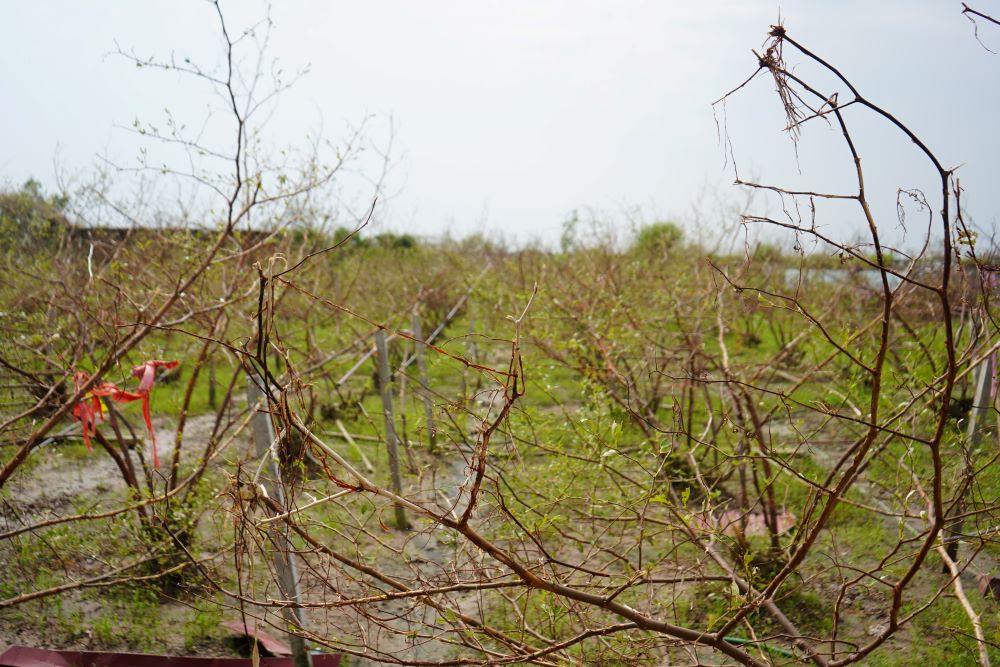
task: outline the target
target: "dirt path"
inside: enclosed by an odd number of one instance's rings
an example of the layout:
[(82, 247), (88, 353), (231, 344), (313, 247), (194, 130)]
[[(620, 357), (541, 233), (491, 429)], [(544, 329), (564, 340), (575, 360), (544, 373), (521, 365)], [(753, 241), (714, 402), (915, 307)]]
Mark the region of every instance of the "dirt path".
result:
[[(377, 650), (403, 660), (424, 661), (444, 661), (454, 656), (456, 648), (440, 638), (427, 636), (427, 629), (442, 626), (438, 621), (439, 612), (430, 606), (403, 599), (372, 605), (370, 611), (387, 627), (381, 627), (379, 623), (359, 616), (354, 619), (362, 633)], [(404, 536), (403, 557), (390, 558), (391, 553), (382, 554), (377, 565), (381, 571), (405, 581), (422, 580), (427, 585), (448, 585), (456, 582), (453, 568), (461, 556), (449, 538), (449, 530), (436, 526), (417, 525), (416, 530)], [(440, 463), (433, 477), (424, 477), (422, 488), (415, 496), (422, 502), (443, 507), (448, 500), (448, 507), (459, 501), (454, 510), (457, 515), (465, 510), (467, 500), (463, 494), (460, 499), (460, 488), (468, 479), (467, 463), (457, 452), (449, 460)], [(475, 594), (462, 593), (449, 596), (450, 606), (468, 614), (476, 614)], [(375, 658), (364, 658), (351, 656), (351, 664), (366, 667), (387, 664)]]
[[(82, 452), (80, 446), (69, 450), (55, 441), (37, 451), (31, 469), (11, 480), (9, 490), (17, 508), (0, 503), (0, 530), (8, 530), (40, 521), (119, 506), (127, 489), (116, 463), (96, 444), (93, 452)], [(351, 607), (307, 612), (306, 627), (338, 640), (359, 632), (377, 651), (403, 660), (444, 661), (455, 654), (455, 647), (440, 638), (426, 636), (429, 628), (437, 627), (439, 612), (428, 606), (403, 599), (371, 605), (367, 611), (380, 620), (367, 619)], [(416, 521), (414, 530), (407, 533), (393, 532), (389, 540), (402, 550), (402, 557), (382, 548), (374, 565), (384, 572), (412, 585), (449, 585), (461, 578), (455, 568), (469, 556), (452, 541), (448, 530)], [(466, 457), (456, 450), (438, 457), (407, 495), (444, 511), (453, 504), (456, 515), (464, 511), (468, 500), (460, 491), (469, 479)], [(0, 650), (13, 643), (80, 649), (110, 648), (94, 644), (94, 639), (83, 635), (68, 645), (53, 646), (38, 630), (0, 623)], [(188, 419), (184, 429), (185, 459), (199, 456), (213, 428), (215, 415), (207, 414)], [(154, 421), (161, 463), (169, 462), (175, 447), (175, 426), (167, 419)], [(157, 612), (163, 622), (176, 627), (190, 610), (182, 605), (162, 601)], [(471, 615), (478, 615), (476, 594), (460, 593), (448, 597), (448, 606)], [(63, 605), (75, 605), (84, 618), (98, 611), (95, 602), (62, 595)], [(374, 657), (370, 658), (351, 657), (351, 665), (372, 666), (386, 663)], [(182, 644), (164, 643), (164, 651), (181, 654), (186, 652)], [(225, 645), (205, 646), (206, 654), (225, 654)], [(141, 467), (138, 451), (129, 452), (136, 469)], [(303, 588), (310, 589), (309, 574), (304, 574)], [(145, 457), (149, 458), (148, 445), (141, 444)], [(279, 629), (271, 633), (281, 637)]]
[[(14, 476), (9, 485), (11, 498), (16, 500), (18, 515), (14, 515), (9, 505), (0, 509), (0, 521), (5, 521), (7, 530), (26, 522), (78, 513), (81, 502), (99, 503), (103, 500), (114, 499), (125, 491), (125, 484), (116, 463), (95, 442), (92, 452), (84, 454), (67, 454), (57, 440), (35, 451), (33, 465), (27, 473)], [(209, 436), (216, 416), (209, 414), (187, 419), (184, 431), (184, 441), (190, 445), (185, 457), (198, 455), (193, 448), (202, 446)], [(175, 448), (175, 425), (161, 419), (154, 422), (161, 463), (169, 462)], [(129, 451), (130, 460), (138, 472), (142, 469), (138, 452), (134, 449)], [(142, 448), (146, 459), (150, 457), (148, 444), (140, 443), (137, 447)]]
[[(0, 531), (15, 529), (41, 521), (119, 507), (124, 499), (127, 487), (115, 462), (95, 443), (93, 451), (87, 452), (77, 445), (68, 448), (56, 440), (33, 452), (29, 468), (12, 478), (4, 492), (13, 500), (0, 503)], [(47, 627), (52, 623), (65, 623), (66, 618), (92, 619), (106, 613), (103, 600), (72, 591), (58, 596), (59, 620), (53, 619), (44, 624), (8, 611), (0, 614), (0, 653), (12, 644), (83, 650), (136, 650), (127, 636), (120, 636), (110, 643), (103, 639), (85, 622), (76, 633), (64, 627)], [(169, 654), (186, 654), (185, 638), (180, 630), (192, 612), (189, 605), (162, 599), (157, 606), (158, 621), (165, 630), (158, 639), (158, 651)], [(198, 457), (214, 426), (215, 416), (209, 414), (191, 418), (185, 423), (184, 438), (187, 448), (182, 457), (184, 461)], [(175, 424), (169, 419), (154, 419), (161, 460), (168, 463), (175, 449)], [(208, 640), (200, 642), (197, 653), (205, 655), (231, 655), (231, 649), (223, 642)], [(142, 469), (139, 454), (133, 450), (128, 454), (137, 470)], [(145, 455), (148, 461), (148, 444), (140, 443)]]

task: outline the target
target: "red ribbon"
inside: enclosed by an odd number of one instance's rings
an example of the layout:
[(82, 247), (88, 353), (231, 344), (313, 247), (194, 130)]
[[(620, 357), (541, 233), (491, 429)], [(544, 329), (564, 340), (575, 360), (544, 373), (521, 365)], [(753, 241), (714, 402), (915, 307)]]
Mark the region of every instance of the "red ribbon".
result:
[[(179, 361), (150, 360), (132, 369), (132, 376), (141, 379), (137, 392), (122, 391), (117, 385), (106, 381), (97, 385), (73, 408), (73, 419), (81, 423), (85, 445), (91, 450), (90, 437), (96, 433), (96, 424), (104, 419), (101, 396), (116, 402), (125, 403), (141, 400), (143, 417), (151, 439), (153, 466), (159, 468), (155, 434), (152, 426), (150, 411), (150, 394), (155, 384), (156, 370), (160, 368), (170, 369), (179, 366)], [(74, 376), (74, 382), (77, 389), (90, 378), (86, 372), (77, 372)]]

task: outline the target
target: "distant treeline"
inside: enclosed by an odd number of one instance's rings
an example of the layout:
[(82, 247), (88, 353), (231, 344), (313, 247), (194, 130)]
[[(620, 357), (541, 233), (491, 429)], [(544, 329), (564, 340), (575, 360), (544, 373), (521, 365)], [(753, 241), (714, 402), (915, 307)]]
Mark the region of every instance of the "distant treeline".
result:
[[(0, 248), (4, 254), (48, 251), (66, 244), (77, 245), (95, 257), (106, 256), (116, 246), (122, 243), (206, 238), (215, 234), (215, 230), (180, 226), (118, 227), (81, 225), (69, 218), (69, 199), (62, 195), (46, 195), (37, 181), (30, 180), (19, 189), (0, 190)], [(431, 241), (407, 233), (358, 231), (344, 226), (331, 226), (292, 226), (278, 231), (245, 229), (234, 232), (234, 240), (244, 248), (302, 247), (319, 249), (340, 244), (344, 250), (377, 249), (404, 251), (420, 248), (432, 249), (439, 244), (460, 244), (473, 253), (477, 247), (490, 253), (517, 252), (484, 237), (474, 236), (461, 240)], [(709, 255), (720, 260), (750, 259), (758, 263), (808, 268), (838, 268), (858, 259), (840, 254), (826, 254), (815, 252), (805, 255), (769, 242), (756, 242), (727, 254), (711, 253), (685, 238), (684, 228), (676, 222), (660, 221), (640, 227), (632, 237), (630, 243), (619, 251), (648, 257), (677, 258)], [(596, 248), (567, 242), (564, 237), (559, 254), (590, 251)], [(908, 263), (905, 257), (888, 252), (886, 265), (900, 270)], [(875, 253), (865, 251), (861, 255), (875, 264)], [(616, 252), (613, 248), (601, 247), (603, 252)]]

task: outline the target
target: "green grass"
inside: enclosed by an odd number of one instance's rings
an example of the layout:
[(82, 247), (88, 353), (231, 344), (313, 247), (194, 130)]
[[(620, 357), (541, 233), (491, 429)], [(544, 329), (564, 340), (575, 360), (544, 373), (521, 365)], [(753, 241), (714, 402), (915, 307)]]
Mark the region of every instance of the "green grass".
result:
[[(435, 343), (452, 355), (470, 356), (475, 341), (479, 362), (506, 371), (514, 327), (506, 317), (520, 313), (536, 280), (542, 286), (521, 332), (525, 391), (491, 443), (491, 477), (476, 522), (483, 534), (533, 558), (537, 543), (568, 562), (582, 561), (609, 574), (600, 586), (619, 584), (644, 569), (674, 571), (698, 562), (708, 575), (722, 573), (676, 524), (704, 511), (739, 508), (742, 472), (752, 507), (759, 511), (758, 488), (769, 484), (779, 506), (801, 516), (833, 463), (865, 428), (837, 417), (869, 409), (872, 379), (844, 356), (825, 362), (838, 349), (786, 301), (716, 286), (718, 278), (685, 251), (661, 263), (631, 254), (593, 247), (559, 254), (496, 255), (494, 267), (474, 284), (469, 305)], [(835, 593), (846, 573), (876, 566), (901, 538), (893, 521), (853, 504), (871, 504), (876, 493), (897, 510), (906, 496), (910, 512), (922, 504), (900, 462), (912, 466), (926, 486), (932, 458), (929, 448), (880, 436), (864, 475), (868, 486), (850, 489), (799, 569), (778, 591), (777, 601), (807, 633), (829, 634)], [(403, 251), (373, 245), (323, 257), (294, 276), (303, 286), (373, 321), (407, 329), (412, 304), (423, 301), (425, 333), (430, 331), (485, 265), (485, 249), (424, 246)], [(106, 523), (84, 522), (37, 531), (0, 545), (2, 598), (53, 585), (131, 556), (147, 531), (131, 512)], [(393, 386), (398, 432), (405, 421), (418, 473), (404, 469), (404, 486), (449, 469), (485, 409), (472, 392), (496, 387), (492, 379), (443, 354), (427, 351), (429, 383), (436, 393), (437, 452), (428, 451), (424, 407), (410, 379), (404, 401)], [(315, 430), (357, 467), (362, 458), (335, 433), (337, 417), (359, 438), (358, 445), (377, 467), (376, 482), (389, 480), (381, 402), (374, 385), (374, 360), (368, 360), (343, 387), (335, 384), (368, 347), (368, 341), (301, 380), (288, 400), (299, 416), (315, 406)], [(110, 644), (120, 629), (134, 648), (148, 646), (158, 626), (156, 585), (74, 593), (20, 606), (13, 612), (19, 623), (38, 624), (46, 614), (54, 620), (58, 641), (74, 642), (88, 631), (97, 643)], [(278, 288), (271, 338), (299, 372), (320, 353), (342, 350), (373, 325), (287, 288)], [(239, 460), (249, 475), (257, 464), (243, 442), (229, 451), (187, 499), (157, 509), (173, 525), (190, 527), (196, 553), (231, 548), (234, 529), (229, 476)], [(392, 556), (387, 502), (359, 494), (303, 512), (302, 519), (324, 542), (375, 565)], [(968, 664), (968, 621), (947, 592), (867, 664), (905, 664), (899, 646), (926, 664)], [(888, 415), (940, 374), (944, 343), (935, 318), (907, 311), (908, 322), (940, 365), (933, 369), (921, 347), (895, 327), (878, 410)], [(720, 627), (741, 601), (727, 580), (622, 592), (620, 601), (700, 629)], [(180, 374), (155, 386), (151, 412), (165, 424), (176, 424), (203, 340), (179, 331), (155, 331), (107, 377), (127, 389), (136, 387), (130, 368), (149, 358), (180, 359)], [(600, 610), (584, 616), (557, 595), (535, 591), (515, 598), (516, 610), (496, 595), (484, 594), (484, 614), (508, 631), (519, 631), (522, 616), (534, 630), (562, 640), (585, 628), (620, 620)], [(112, 327), (88, 329), (89, 339), (78, 336), (79, 323), (62, 310), (46, 325), (47, 310), (27, 301), (8, 317), (30, 347), (44, 344), (43, 325), (60, 332), (49, 353), (69, 370), (91, 369), (107, 354)], [(842, 345), (877, 313), (877, 303), (846, 288), (827, 286), (800, 296), (809, 312), (822, 316), (832, 341)], [(179, 621), (186, 651), (218, 638), (216, 627), (228, 601), (206, 594), (198, 575), (183, 578), (180, 595), (192, 606)], [(711, 536), (712, 543), (756, 586), (765, 587), (789, 555), (772, 551), (768, 538), (753, 535), (744, 544), (729, 534)], [(651, 664), (661, 657), (646, 635), (625, 633), (574, 647), (569, 655), (614, 664)], [(120, 277), (135, 273), (135, 302), (156, 302), (158, 281), (177, 272), (177, 258), (166, 251), (148, 266), (136, 266), (138, 248), (126, 248), (109, 272)], [(232, 307), (226, 328), (213, 334), (214, 319), (200, 316), (184, 320), (181, 330), (253, 348), (256, 292)], [(55, 460), (84, 468), (104, 453), (74, 440), (37, 452), (17, 474), (25, 479)], [(991, 508), (1000, 496), (1000, 466), (987, 466), (993, 447), (971, 453), (981, 471), (972, 496), (976, 507)], [(847, 606), (857, 618), (843, 626), (851, 641), (865, 642), (870, 610), (887, 604), (877, 583)], [(98, 322), (134, 321), (139, 315), (99, 285), (85, 299)], [(946, 485), (953, 490), (964, 466), (961, 429), (950, 424), (942, 449)], [(760, 416), (773, 413), (765, 449), (772, 461), (768, 479), (746, 410), (749, 399)], [(113, 486), (94, 498), (75, 498), (59, 511), (90, 511), (124, 502), (124, 487)], [(772, 258), (771, 276), (763, 262), (740, 279), (749, 287), (780, 288), (784, 260)], [(934, 411), (920, 404), (893, 427), (923, 436), (934, 426)], [(208, 367), (203, 367), (192, 389), (188, 417), (210, 413)], [(233, 371), (232, 353), (213, 347), (219, 403)], [(871, 364), (878, 340), (876, 328), (851, 340), (850, 353)], [(213, 266), (193, 304), (216, 302), (224, 268)], [(328, 495), (334, 486), (322, 473), (301, 483), (299, 499)], [(911, 561), (913, 550), (906, 546), (876, 574), (898, 578)], [(940, 584), (933, 553), (910, 604)], [(746, 619), (760, 637), (779, 631), (772, 618), (758, 609)], [(804, 331), (802, 341), (773, 369), (769, 362), (787, 342)], [(729, 368), (722, 368), (717, 315), (721, 303)], [(231, 552), (217, 566), (220, 580), (235, 586)], [(120, 407), (144, 438), (139, 404)], [(992, 637), (998, 633), (996, 611), (978, 601)], [(390, 346), (394, 367), (412, 348), (399, 339)], [(236, 379), (234, 413), (243, 407), (245, 378)], [(448, 547), (464, 545), (453, 532), (442, 531), (437, 538)], [(753, 382), (740, 390), (723, 384), (726, 374)], [(288, 370), (273, 348), (268, 360), (277, 375)], [(0, 285), (0, 300), (19, 301), (19, 290)], [(495, 494), (499, 491), (516, 523), (501, 512)], [(792, 531), (779, 539), (779, 552), (794, 544)], [(44, 364), (24, 353), (22, 361), (38, 371)], [(822, 366), (793, 392), (792, 381)], [(255, 583), (266, 584), (267, 568), (258, 568)], [(7, 504), (18, 500), (7, 487), (0, 494)], [(245, 290), (254, 287), (257, 274), (247, 271)], [(473, 321), (476, 331), (494, 338), (466, 337)], [(185, 460), (182, 479), (195, 465)], [(188, 452), (205, 444), (187, 441)]]

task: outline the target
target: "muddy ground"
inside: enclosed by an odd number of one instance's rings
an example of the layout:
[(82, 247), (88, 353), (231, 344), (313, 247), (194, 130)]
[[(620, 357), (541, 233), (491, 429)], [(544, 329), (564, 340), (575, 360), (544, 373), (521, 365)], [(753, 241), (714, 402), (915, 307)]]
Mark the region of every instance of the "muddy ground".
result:
[[(34, 453), (30, 470), (14, 477), (8, 487), (9, 498), (17, 500), (0, 506), (0, 532), (44, 520), (111, 508), (124, 499), (125, 486), (116, 463), (95, 445), (94, 451), (82, 454), (78, 444), (71, 453), (61, 442), (52, 442)], [(418, 660), (443, 660), (455, 651), (451, 645), (418, 632), (436, 624), (435, 611), (429, 608), (408, 614), (410, 602), (399, 600), (368, 606), (369, 619), (358, 615), (350, 608), (305, 611), (306, 626), (320, 634), (343, 640), (351, 636), (364, 638), (381, 651)], [(83, 620), (80, 629), (71, 637), (40, 620), (0, 609), (0, 653), (12, 644), (79, 650), (140, 650), (128, 636), (116, 636), (109, 644), (107, 635), (88, 629), (86, 620), (101, 611), (101, 604), (92, 597), (75, 591), (59, 595), (60, 617), (76, 616)], [(386, 573), (406, 581), (417, 576), (446, 583), (451, 579), (453, 563), (461, 559), (454, 546), (438, 529), (421, 527), (421, 531), (387, 533), (384, 538), (406, 554), (404, 558), (377, 564)], [(175, 599), (161, 595), (155, 606), (159, 627), (157, 653), (228, 657), (245, 651), (245, 647), (223, 631), (211, 631), (195, 643), (180, 629), (196, 612), (197, 596), (183, 595)], [(446, 497), (455, 501), (468, 474), (464, 459), (456, 456), (449, 462), (422, 471), (419, 482), (424, 491), (411, 490), (420, 498), (443, 505)], [(201, 415), (189, 419), (184, 428), (185, 458), (198, 455), (212, 431), (215, 415)], [(234, 460), (254, 461), (249, 429), (232, 444), (225, 457), (213, 462), (217, 470), (230, 470)], [(154, 420), (161, 462), (168, 462), (174, 451), (174, 424), (164, 419)], [(307, 597), (317, 590), (321, 599), (330, 599), (330, 579), (321, 580), (318, 572), (302, 571), (302, 588)], [(473, 596), (459, 594), (450, 599), (452, 606), (470, 614), (476, 612)], [(376, 658), (351, 657), (351, 665), (385, 664)], [(239, 611), (232, 609), (220, 615), (224, 620), (240, 619)], [(272, 628), (269, 633), (287, 642), (281, 631)], [(133, 464), (139, 467), (139, 454), (132, 452)], [(281, 623), (270, 611), (267, 617)], [(423, 619), (419, 625), (412, 622), (414, 618)]]

